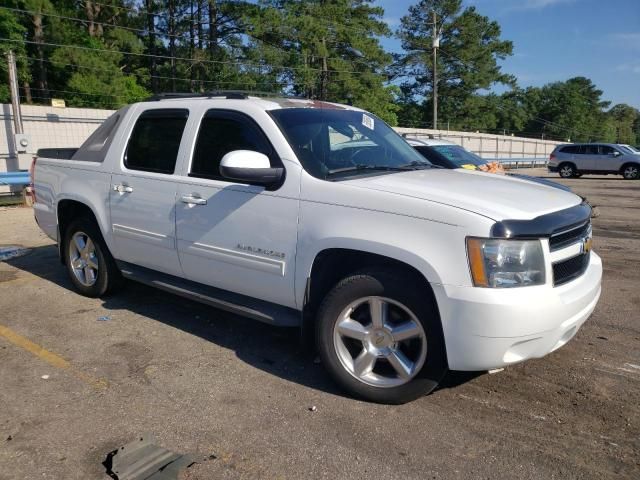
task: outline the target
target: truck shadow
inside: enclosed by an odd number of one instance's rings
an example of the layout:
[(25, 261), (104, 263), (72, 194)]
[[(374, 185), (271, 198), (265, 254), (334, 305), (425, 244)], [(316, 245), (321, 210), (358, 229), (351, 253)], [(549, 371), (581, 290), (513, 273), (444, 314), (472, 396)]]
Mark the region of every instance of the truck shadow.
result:
[[(349, 396), (335, 384), (321, 364), (317, 363), (315, 351), (309, 342), (302, 342), (299, 328), (275, 327), (172, 295), (136, 282), (128, 281), (123, 289), (116, 294), (101, 299), (102, 307), (115, 312), (125, 310), (165, 324), (234, 352), (239, 359), (272, 375), (315, 389), (339, 396)], [(61, 287), (76, 295), (65, 269), (60, 263), (55, 245), (33, 248), (29, 255), (6, 260), (7, 264)], [(460, 385), (480, 376), (483, 372), (449, 372), (435, 392)]]

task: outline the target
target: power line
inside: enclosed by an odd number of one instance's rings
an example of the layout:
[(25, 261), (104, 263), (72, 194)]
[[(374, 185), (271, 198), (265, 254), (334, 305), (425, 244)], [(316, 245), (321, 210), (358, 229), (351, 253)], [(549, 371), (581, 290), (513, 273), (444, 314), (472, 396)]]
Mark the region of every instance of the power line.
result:
[[(570, 134), (574, 132), (580, 134), (580, 133), (584, 134), (589, 137), (597, 136), (597, 132), (588, 132), (579, 130), (575, 128), (563, 126), (540, 117), (533, 116), (529, 119), (540, 124), (557, 128), (565, 131)], [(445, 51), (444, 54), (449, 57), (460, 62), (466, 69), (474, 71), (478, 73), (479, 69), (472, 67), (466, 62), (462, 60), (458, 57), (450, 53)], [(505, 105), (498, 104), (496, 107), (502, 110), (509, 110)], [(509, 111), (513, 112), (512, 113), (517, 111), (513, 108)], [(588, 100), (585, 96), (580, 95), (583, 99)]]
[[(57, 14), (0, 6), (1, 9), (18, 13), (25, 15), (40, 15), (48, 17), (77, 22), (83, 24), (90, 23), (104, 27), (109, 27), (146, 35), (150, 33), (148, 29), (143, 29), (118, 25), (75, 17), (66, 16)], [(250, 32), (243, 32), (241, 34), (263, 43), (271, 48), (275, 49), (288, 54), (293, 54), (299, 57), (305, 57), (309, 56), (302, 53), (289, 50), (285, 48), (274, 45), (259, 37), (251, 34)], [(189, 44), (195, 38), (186, 34), (174, 34), (166, 32), (154, 31), (154, 35), (164, 37), (180, 39)], [(370, 63), (365, 60), (356, 58), (348, 60), (340, 57), (324, 57), (329, 61), (345, 61), (359, 63), (370, 68)]]
[[(229, 84), (242, 84), (242, 82), (234, 81), (199, 80), (195, 78), (154, 75), (136, 72), (131, 72), (130, 75), (135, 75), (141, 77), (157, 78), (160, 79), (185, 81), (197, 83), (218, 84), (216, 85)], [(55, 61), (20, 55), (16, 55), (16, 58), (21, 58), (36, 62), (42, 61), (50, 64), (69, 67), (74, 67), (91, 71), (110, 73), (113, 73), (113, 70), (104, 68), (91, 67), (79, 64), (73, 64)], [(288, 82), (271, 82), (267, 83), (261, 82), (256, 82), (265, 85), (281, 85), (286, 86)], [(247, 85), (250, 83), (246, 82), (243, 84)]]
[[(93, 1), (93, 4), (112, 8), (130, 12), (142, 15), (152, 16), (169, 20), (170, 16), (165, 14), (150, 12), (145, 10), (106, 4)], [(338, 24), (341, 28), (352, 31), (359, 34), (370, 35), (371, 31), (363, 28), (359, 28), (355, 26), (346, 24)], [(221, 4), (240, 5), (246, 5), (256, 7), (259, 5), (250, 2), (241, 0), (235, 1), (228, 0), (221, 2)], [(331, 27), (335, 27), (335, 22), (322, 18), (314, 17), (314, 21), (319, 22), (323, 22)], [(277, 9), (270, 8), (271, 11), (277, 13), (282, 19), (286, 18)], [(274, 32), (278, 31), (282, 32), (282, 30), (274, 29), (273, 28), (268, 30)]]
[[(47, 46), (71, 48), (87, 51), (96, 51), (103, 54), (114, 53), (131, 56), (135, 56), (149, 58), (161, 58), (159, 59), (186, 61), (193, 63), (199, 63), (223, 65), (245, 66), (261, 70), (265, 68), (288, 71), (310, 71), (323, 72), (322, 69), (311, 67), (291, 67), (280, 65), (265, 64), (243, 61), (202, 60), (195, 59), (184, 57), (180, 57), (133, 52), (129, 52), (112, 49), (101, 49), (74, 45), (45, 42), (39, 42), (27, 40), (18, 40), (0, 37), (0, 41), (11, 43), (18, 43), (35, 44), (43, 46)], [(329, 73), (339, 73), (357, 75), (365, 75), (373, 73), (368, 72), (345, 70), (330, 70)]]

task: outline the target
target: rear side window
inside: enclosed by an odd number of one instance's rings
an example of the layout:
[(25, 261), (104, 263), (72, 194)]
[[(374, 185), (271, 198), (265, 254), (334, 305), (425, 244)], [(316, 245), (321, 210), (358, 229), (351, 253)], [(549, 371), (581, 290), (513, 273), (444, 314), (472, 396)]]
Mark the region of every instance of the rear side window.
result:
[(221, 160), (227, 153), (237, 150), (249, 150), (262, 153), (270, 158), (272, 167), (274, 165), (275, 155), (272, 147), (262, 130), (249, 117), (237, 112), (221, 110), (210, 110), (205, 114), (199, 130), (192, 161), (189, 176), (228, 181), (221, 176), (219, 170)]
[(583, 148), (583, 153), (589, 155), (598, 155), (599, 153), (599, 146), (597, 145), (584, 145)]
[(575, 146), (568, 146), (564, 147), (560, 150), (562, 153), (571, 154), (579, 154), (580, 152), (580, 148), (581, 147), (573, 145)]
[(188, 116), (188, 110), (180, 109), (161, 109), (159, 110), (150, 110), (143, 113), (138, 119), (131, 134), (125, 155), (124, 162), (127, 169), (168, 174), (172, 174), (175, 169), (178, 151)]

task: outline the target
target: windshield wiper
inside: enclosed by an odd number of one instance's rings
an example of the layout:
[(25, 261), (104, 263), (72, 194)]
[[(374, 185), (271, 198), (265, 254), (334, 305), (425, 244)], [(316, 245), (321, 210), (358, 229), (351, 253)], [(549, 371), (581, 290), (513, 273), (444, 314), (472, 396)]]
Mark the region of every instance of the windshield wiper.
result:
[(370, 165), (358, 164), (358, 165), (330, 170), (327, 172), (327, 176), (336, 174), (349, 172), (356, 171), (367, 171), (365, 170), (374, 171), (407, 171), (414, 170), (414, 168), (410, 166), (392, 166), (374, 165)]
[(423, 168), (444, 168), (444, 167), (427, 162), (417, 161), (413, 161), (402, 166), (407, 168), (412, 167), (412, 169)]

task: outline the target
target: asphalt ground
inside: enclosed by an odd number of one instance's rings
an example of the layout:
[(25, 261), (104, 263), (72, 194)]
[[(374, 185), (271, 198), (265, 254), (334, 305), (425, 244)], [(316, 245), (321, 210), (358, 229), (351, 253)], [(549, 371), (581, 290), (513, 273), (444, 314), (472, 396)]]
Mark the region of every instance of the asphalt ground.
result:
[(604, 258), (604, 291), (595, 312), (571, 342), (543, 359), (530, 361), (496, 374), (450, 374), (440, 390), (404, 406), (382, 406), (354, 400), (338, 389), (313, 357), (300, 351), (297, 330), (274, 328), (132, 283), (114, 297), (93, 300), (74, 293), (52, 242), (39, 231), (28, 208), (0, 208), (0, 245), (19, 245), (30, 248), (30, 254), (0, 262), (0, 479), (108, 479), (103, 463), (107, 453), (149, 432), (161, 445), (180, 453), (193, 453), (201, 461), (182, 473), (187, 479), (506, 478), (640, 478), (640, 183), (595, 176), (563, 181), (599, 207), (600, 216), (594, 220), (594, 249)]

